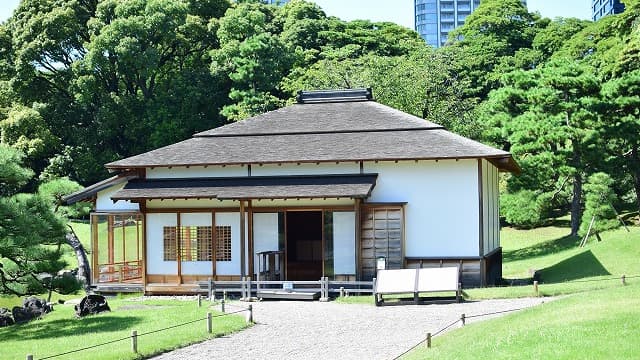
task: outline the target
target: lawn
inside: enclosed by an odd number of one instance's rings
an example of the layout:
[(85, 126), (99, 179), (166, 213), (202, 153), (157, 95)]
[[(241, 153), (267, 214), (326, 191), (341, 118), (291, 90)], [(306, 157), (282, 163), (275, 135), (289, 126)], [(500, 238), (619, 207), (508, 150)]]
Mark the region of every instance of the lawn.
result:
[[(640, 226), (629, 226), (630, 232), (620, 229), (602, 233), (600, 242), (592, 238), (583, 249), (578, 247), (580, 238), (567, 236), (569, 232), (568, 225), (560, 221), (556, 225), (529, 230), (519, 230), (511, 228), (503, 228), (501, 232), (501, 243), (503, 247), (503, 277), (510, 279), (525, 279), (530, 277), (529, 269), (533, 269), (541, 271), (541, 282), (539, 286), (539, 294), (535, 294), (532, 286), (511, 286), (470, 289), (465, 289), (463, 293), (466, 299), (509, 298), (535, 296), (551, 296), (568, 294), (618, 286), (621, 282), (620, 277), (624, 274), (628, 276), (630, 281), (640, 282), (640, 278), (636, 279), (631, 276), (640, 276)], [(373, 296), (354, 296), (337, 300), (347, 303), (373, 303)]]
[[(2, 342), (0, 349), (0, 359), (25, 359), (26, 354), (33, 354), (36, 359), (115, 340), (130, 337), (132, 329), (142, 334), (194, 320), (201, 320), (188, 325), (140, 336), (138, 340), (138, 355), (132, 353), (130, 339), (59, 357), (54, 359), (136, 359), (227, 334), (244, 328), (246, 324), (242, 314), (216, 317), (219, 313), (207, 308), (205, 304), (198, 309), (196, 301), (162, 300), (146, 300), (142, 301), (138, 298), (109, 298), (109, 304), (113, 311), (79, 319), (74, 318), (73, 305), (57, 305), (54, 311), (43, 318), (26, 324), (0, 329), (0, 338)], [(213, 334), (208, 334), (206, 326), (206, 315), (209, 310), (213, 315)]]
[(637, 341), (640, 336), (640, 281), (628, 286), (616, 285), (608, 289), (591, 291), (587, 293), (577, 294), (500, 318), (471, 324), (432, 339), (432, 348), (427, 350), (426, 345), (421, 345), (402, 359), (573, 359), (637, 359), (640, 353), (640, 346)]

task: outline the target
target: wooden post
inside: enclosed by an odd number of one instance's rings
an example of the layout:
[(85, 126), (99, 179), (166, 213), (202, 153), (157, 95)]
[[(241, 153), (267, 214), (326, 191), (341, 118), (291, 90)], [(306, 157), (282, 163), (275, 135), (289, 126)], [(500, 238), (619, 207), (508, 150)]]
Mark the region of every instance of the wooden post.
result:
[(431, 348), (431, 342), (432, 336), (430, 332), (428, 333), (427, 334), (426, 340), (427, 348)]
[(248, 311), (246, 315), (246, 322), (249, 323), (253, 323), (253, 315), (252, 304), (249, 304), (248, 307)]
[(29, 354), (26, 355), (26, 360), (33, 360), (33, 355)]
[(533, 289), (536, 296), (539, 296), (539, 294), (538, 281), (533, 281)]
[(622, 284), (623, 286), (626, 285), (626, 276), (623, 274), (621, 278)]
[(227, 296), (227, 292), (225, 289), (223, 292), (223, 300), (226, 301)]
[(131, 348), (133, 353), (138, 353), (137, 344), (137, 332), (136, 330), (132, 330), (131, 335)]
[(198, 307), (201, 307), (202, 305), (201, 296), (199, 293), (197, 296), (197, 301)]
[(241, 278), (243, 280), (246, 275), (246, 242), (245, 219), (245, 204), (244, 200), (240, 200), (240, 210), (239, 208), (240, 214), (240, 252)]
[(460, 320), (461, 322), (461, 326), (465, 326), (466, 320), (465, 314), (463, 314), (465, 313), (461, 314)]
[(208, 312), (207, 315), (207, 330), (210, 335), (212, 332), (212, 316), (211, 312)]
[(247, 301), (250, 301), (252, 296), (252, 278), (251, 276), (247, 276)]
[(209, 301), (213, 301), (214, 299), (214, 297), (212, 293), (213, 286), (212, 281), (213, 281), (212, 278), (208, 278), (208, 297)]
[(344, 297), (345, 296), (345, 292), (344, 287), (340, 287), (339, 294), (340, 297)]
[(224, 313), (225, 313), (225, 299), (223, 296), (223, 299), (221, 301), (221, 312)]

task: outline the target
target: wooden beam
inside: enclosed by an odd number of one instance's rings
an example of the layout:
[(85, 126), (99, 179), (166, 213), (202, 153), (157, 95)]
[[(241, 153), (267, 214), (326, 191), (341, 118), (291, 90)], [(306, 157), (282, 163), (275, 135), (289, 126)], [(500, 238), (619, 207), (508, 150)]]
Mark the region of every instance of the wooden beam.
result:
[(139, 204), (140, 211), (142, 212), (143, 225), (142, 228), (143, 231), (142, 236), (143, 236), (142, 241), (142, 271), (143, 287), (146, 293), (147, 279), (147, 255), (146, 251), (147, 243), (147, 219), (146, 206), (146, 202)]
[(92, 229), (91, 233), (92, 237), (91, 253), (92, 261), (91, 267), (92, 277), (92, 283), (95, 284), (98, 282), (99, 275), (98, 252), (98, 223), (99, 215), (91, 215), (92, 223)]
[(211, 242), (212, 240), (212, 279), (216, 280), (216, 276), (217, 254), (217, 241), (216, 220), (216, 214), (214, 210), (211, 214), (212, 216), (212, 232), (211, 230), (212, 237)]
[(244, 278), (246, 275), (246, 262), (245, 245), (246, 241), (245, 226), (245, 209), (244, 200), (240, 200), (240, 240), (241, 262), (241, 278)]
[(247, 213), (248, 219), (248, 251), (249, 257), (248, 261), (249, 271), (249, 276), (253, 279), (255, 273), (254, 268), (254, 249), (253, 218), (253, 214), (252, 203), (250, 199), (247, 203), (248, 207)]
[(362, 225), (361, 218), (361, 205), (362, 199), (357, 198), (354, 205), (355, 223), (355, 240), (354, 238), (355, 244), (355, 257), (354, 261), (356, 261), (356, 280), (361, 280), (361, 266), (362, 268), (361, 259), (361, 229)]
[(478, 167), (478, 201), (479, 205), (478, 212), (479, 231), (478, 235), (479, 241), (479, 256), (483, 256), (484, 250), (484, 226), (483, 221), (484, 223), (483, 210), (484, 205), (483, 196), (483, 170), (482, 159), (477, 159)]
[(107, 262), (110, 264), (114, 264), (114, 215), (107, 215), (107, 222), (108, 226), (107, 233), (108, 241), (107, 246), (108, 258)]
[(181, 255), (181, 213), (177, 211), (176, 216), (176, 246), (177, 252), (176, 256), (177, 262), (177, 280), (178, 284), (182, 284), (182, 280), (181, 263), (182, 262)]

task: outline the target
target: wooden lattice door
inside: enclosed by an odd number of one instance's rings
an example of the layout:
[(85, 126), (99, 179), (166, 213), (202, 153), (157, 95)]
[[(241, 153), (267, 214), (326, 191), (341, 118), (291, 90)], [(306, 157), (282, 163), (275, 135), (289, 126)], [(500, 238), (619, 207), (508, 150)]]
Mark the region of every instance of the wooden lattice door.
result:
[(403, 264), (404, 244), (404, 216), (402, 206), (372, 205), (362, 207), (361, 228), (361, 242), (360, 246), (361, 272), (360, 272), (362, 280), (371, 280), (376, 275), (376, 259), (383, 256), (386, 260), (386, 269), (401, 269)]

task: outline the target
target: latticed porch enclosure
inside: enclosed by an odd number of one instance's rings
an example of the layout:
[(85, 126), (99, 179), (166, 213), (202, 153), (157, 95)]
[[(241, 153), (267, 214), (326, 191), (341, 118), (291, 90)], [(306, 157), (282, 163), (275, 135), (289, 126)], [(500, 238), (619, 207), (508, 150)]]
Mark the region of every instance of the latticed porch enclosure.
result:
[(91, 215), (92, 238), (92, 248), (93, 283), (142, 283), (143, 269), (143, 241), (144, 225), (142, 213), (130, 213), (108, 214), (95, 213)]

